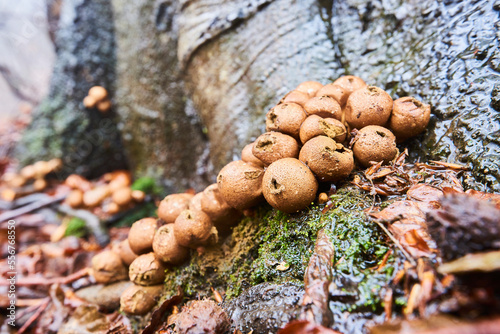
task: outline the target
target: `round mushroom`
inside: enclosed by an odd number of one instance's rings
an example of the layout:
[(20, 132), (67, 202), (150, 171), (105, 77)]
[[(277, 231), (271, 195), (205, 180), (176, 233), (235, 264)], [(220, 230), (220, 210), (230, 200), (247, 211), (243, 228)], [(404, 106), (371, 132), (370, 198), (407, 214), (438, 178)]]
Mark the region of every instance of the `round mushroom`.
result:
[(130, 247), (128, 239), (124, 239), (126, 240), (121, 241), (118, 246), (118, 252), (120, 257), (122, 261), (126, 266), (130, 266), (130, 264), (139, 256), (135, 253), (134, 253)]
[(409, 138), (417, 135), (424, 131), (428, 124), (429, 123), (431, 110), (430, 105), (423, 103), (412, 97), (403, 97), (394, 101), (393, 108), (389, 123), (389, 127), (396, 137), (398, 141), (403, 141)]
[(124, 206), (129, 204), (132, 200), (132, 191), (130, 187), (122, 187), (113, 192), (112, 197), (112, 201), (118, 205), (120, 206)]
[(346, 104), (345, 113), (346, 120), (352, 128), (362, 129), (364, 127), (370, 125), (385, 125), (390, 117), (393, 105), (393, 101), (389, 94), (380, 88), (373, 86), (367, 86), (353, 92), (349, 97)]
[(67, 204), (73, 208), (75, 208), (80, 207), (83, 203), (83, 195), (84, 193), (79, 189), (73, 189), (66, 198), (65, 201)]
[(241, 160), (245, 162), (250, 163), (262, 168), (264, 167), (264, 163), (253, 155), (252, 151), (253, 149), (254, 143), (250, 143), (243, 148), (241, 155)]
[(316, 97), (327, 96), (329, 96), (333, 98), (338, 102), (342, 109), (345, 105), (349, 94), (347, 93), (345, 89), (338, 85), (331, 83), (324, 86), (316, 93)]
[(101, 101), (105, 99), (108, 95), (107, 91), (104, 87), (100, 86), (94, 86), (89, 89), (88, 96), (92, 96), (96, 101)]
[(128, 314), (135, 315), (143, 315), (147, 313), (157, 304), (157, 300), (160, 296), (163, 289), (163, 284), (159, 284), (161, 285), (150, 286), (130, 285), (122, 294), (120, 300), (120, 310)]
[(163, 262), (175, 265), (179, 265), (186, 261), (189, 257), (189, 249), (180, 245), (174, 235), (174, 224), (168, 224), (159, 228), (155, 235), (153, 242), (153, 250), (156, 258)]
[(274, 107), (267, 113), (266, 118), (266, 131), (275, 131), (287, 134), (297, 139), (299, 138), (299, 133), (300, 127), (302, 123), (306, 118), (306, 114), (303, 108), (299, 104), (293, 103), (282, 103)]
[(324, 136), (317, 136), (306, 142), (300, 151), (299, 160), (309, 167), (319, 180), (331, 182), (340, 180), (349, 176), (354, 167), (354, 160), (352, 151), (344, 147), (340, 144), (335, 143), (334, 139)]
[(314, 97), (319, 89), (320, 89), (324, 86), (320, 83), (315, 81), (305, 81), (298, 85), (295, 89), (297, 91), (304, 92), (302, 93), (308, 94), (309, 97)]
[(280, 103), (294, 103), (298, 104), (303, 107), (310, 97), (308, 94), (297, 90), (293, 90), (283, 97), (280, 101)]
[(87, 191), (83, 193), (83, 202), (85, 206), (90, 207), (94, 207), (100, 205), (105, 198), (109, 196), (109, 188), (105, 185), (103, 185)]
[(131, 226), (128, 237), (130, 247), (134, 253), (140, 255), (151, 251), (153, 242), (154, 236), (158, 228), (158, 221), (154, 218), (144, 218), (137, 221)]
[(225, 234), (229, 233), (232, 227), (237, 223), (241, 215), (241, 212), (233, 208), (225, 201), (221, 195), (217, 184), (212, 184), (203, 191), (204, 195), (201, 199), (201, 208), (203, 212), (207, 214), (220, 234)]
[(155, 258), (154, 252), (150, 252), (139, 256), (130, 264), (129, 271), (129, 276), (130, 280), (136, 284), (145, 286), (149, 286), (159, 284), (163, 282), (165, 278), (165, 267), (163, 263)]
[(343, 143), (347, 135), (347, 131), (344, 125), (338, 120), (331, 118), (322, 118), (316, 115), (311, 115), (304, 121), (300, 129), (300, 139), (303, 144), (310, 140), (311, 138), (323, 135), (333, 139), (334, 140), (339, 143)]
[(212, 223), (208, 215), (202, 211), (183, 210), (174, 222), (174, 235), (179, 245), (186, 247), (195, 249), (201, 246), (204, 246), (212, 243), (216, 243), (217, 239), (217, 232)]
[(182, 193), (178, 194), (172, 194), (165, 197), (160, 203), (158, 209), (158, 217), (165, 221), (167, 224), (175, 222), (175, 221), (178, 216), (183, 210), (187, 209), (190, 201), (194, 195), (186, 193)]
[(127, 269), (123, 264), (121, 259), (119, 255), (112, 251), (107, 250), (95, 255), (92, 259), (92, 273), (97, 283), (107, 284), (110, 283), (126, 279), (127, 277)]
[(262, 169), (254, 165), (238, 160), (227, 164), (220, 172), (217, 178), (217, 182), (220, 194), (225, 201), (232, 207), (239, 210), (244, 210), (256, 205), (263, 200), (262, 193), (262, 178), (264, 173)]
[(297, 141), (291, 136), (277, 132), (266, 132), (257, 138), (252, 151), (253, 155), (263, 162), (265, 165), (269, 165), (275, 161), (284, 158), (298, 158), (299, 148)]
[(340, 105), (333, 97), (327, 96), (321, 96), (319, 97), (313, 97), (305, 104), (304, 108), (308, 115), (316, 115), (325, 118), (333, 118), (339, 120), (341, 120), (342, 115), (342, 111)]
[(293, 213), (305, 208), (315, 199), (318, 188), (318, 183), (310, 169), (299, 160), (292, 158), (285, 158), (272, 163), (265, 172), (262, 183), (264, 197), (270, 205), (279, 210), (289, 213)]
[(344, 90), (348, 97), (352, 92), (353, 92), (359, 89), (363, 88), (367, 86), (366, 82), (364, 81), (360, 78), (356, 76), (348, 75), (344, 76), (341, 76), (331, 84), (339, 86), (344, 89)]
[(202, 211), (201, 204), (201, 199), (203, 198), (204, 194), (205, 193), (201, 192), (199, 193), (198, 193), (192, 197), (188, 205), (188, 209), (190, 210), (197, 211)]
[(383, 163), (387, 163), (393, 159), (394, 159), (397, 154), (396, 139), (390, 130), (380, 126), (376, 126), (367, 126), (361, 129), (356, 136), (353, 151), (355, 157), (360, 164), (366, 167), (370, 166), (372, 162), (378, 162), (383, 161)]

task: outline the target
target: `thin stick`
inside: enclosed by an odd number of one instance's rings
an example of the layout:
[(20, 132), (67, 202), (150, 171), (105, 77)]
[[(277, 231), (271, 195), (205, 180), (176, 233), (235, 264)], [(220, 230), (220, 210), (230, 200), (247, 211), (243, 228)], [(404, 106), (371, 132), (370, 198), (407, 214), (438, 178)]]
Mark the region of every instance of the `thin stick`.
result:
[[(19, 279), (16, 283), (17, 286), (43, 285), (59, 284), (66, 285), (71, 283), (81, 278), (89, 275), (89, 268), (84, 268), (68, 276), (63, 277), (59, 277), (48, 279), (41, 277), (32, 278), (28, 277), (23, 279), (23, 278)], [(0, 286), (4, 286), (9, 285), (8, 281), (1, 281)]]
[(23, 333), (37, 320), (40, 315), (47, 307), (50, 301), (50, 298), (47, 297), (41, 305), (40, 305), (38, 309), (28, 320), (21, 328), (18, 332), (18, 334), (22, 334)]
[(389, 237), (403, 253), (407, 259), (409, 261), (410, 261), (413, 266), (416, 266), (416, 262), (415, 261), (411, 256), (401, 245), (387, 229), (383, 224), (376, 220), (374, 220), (379, 226)]
[(14, 210), (7, 211), (1, 214), (0, 215), (0, 221), (7, 221), (11, 219), (15, 218), (21, 215), (37, 210), (41, 208), (49, 205), (63, 200), (67, 197), (66, 193), (60, 195), (55, 197), (51, 197), (47, 199), (36, 202), (31, 203), (27, 205)]

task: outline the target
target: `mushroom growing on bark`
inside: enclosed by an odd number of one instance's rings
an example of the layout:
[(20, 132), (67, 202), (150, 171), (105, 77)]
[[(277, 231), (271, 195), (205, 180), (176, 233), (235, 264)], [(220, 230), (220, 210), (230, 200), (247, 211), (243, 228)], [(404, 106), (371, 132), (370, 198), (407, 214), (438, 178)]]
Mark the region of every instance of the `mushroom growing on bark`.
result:
[(239, 160), (228, 163), (219, 173), (217, 179), (218, 188), (223, 199), (232, 207), (239, 210), (247, 209), (258, 204), (263, 200), (262, 191), (262, 178), (264, 173), (263, 169), (251, 164)]
[(139, 255), (152, 251), (152, 245), (155, 234), (158, 227), (158, 221), (154, 218), (144, 218), (137, 221), (132, 225), (130, 229), (128, 238), (130, 247), (134, 253)]
[(259, 159), (253, 155), (252, 151), (253, 151), (254, 142), (249, 144), (244, 147), (241, 153), (241, 160), (248, 163), (254, 164), (254, 165), (262, 168), (265, 166), (263, 162)]
[(129, 276), (130, 280), (136, 284), (145, 286), (149, 286), (158, 284), (162, 283), (165, 278), (165, 267), (163, 263), (155, 258), (154, 252), (151, 252), (146, 254), (141, 255), (134, 260), (131, 264), (129, 268)]
[(361, 129), (356, 136), (354, 145), (353, 146), (353, 152), (355, 157), (360, 164), (366, 167), (370, 166), (372, 162), (376, 162), (383, 161), (385, 164), (394, 159), (397, 153), (396, 139), (392, 132), (384, 127), (372, 125), (373, 126), (368, 126)]
[(308, 94), (309, 97), (314, 97), (319, 89), (320, 89), (324, 86), (320, 83), (315, 81), (305, 81), (298, 85), (295, 89), (297, 91), (304, 92), (302, 93)]
[(101, 283), (106, 284), (126, 279), (127, 277), (127, 269), (123, 264), (121, 259), (119, 255), (112, 251), (107, 250), (95, 255), (92, 259), (92, 273), (97, 283)]
[(264, 197), (270, 205), (279, 210), (289, 213), (296, 212), (308, 206), (315, 199), (318, 188), (318, 183), (310, 169), (299, 160), (291, 158), (286, 158), (277, 161), (270, 165), (265, 172), (262, 183)]
[(308, 115), (316, 115), (325, 118), (333, 118), (341, 121), (342, 115), (342, 110), (340, 105), (333, 97), (327, 96), (316, 97), (312, 98), (305, 104), (304, 108)]
[(353, 92), (356, 90), (363, 88), (367, 86), (366, 82), (364, 81), (360, 78), (356, 76), (348, 75), (340, 77), (331, 84), (335, 85), (340, 86), (345, 92), (348, 96)]
[(212, 184), (203, 191), (204, 196), (201, 199), (201, 210), (209, 216), (213, 224), (217, 229), (220, 234), (227, 234), (239, 219), (241, 215), (241, 212), (231, 207), (224, 199), (221, 195), (217, 184)]
[(189, 258), (189, 249), (180, 245), (174, 235), (174, 224), (168, 224), (159, 228), (156, 233), (153, 242), (153, 250), (156, 257), (163, 262), (175, 265), (181, 264)]
[(279, 132), (266, 132), (257, 138), (252, 151), (253, 155), (263, 162), (265, 165), (269, 165), (275, 161), (284, 158), (298, 158), (299, 148), (297, 141), (292, 137)]
[(304, 121), (300, 129), (300, 138), (302, 143), (304, 144), (312, 138), (322, 135), (326, 136), (334, 140), (338, 143), (343, 143), (347, 135), (347, 131), (344, 125), (339, 121), (335, 119), (331, 118), (322, 118), (316, 115), (311, 115)]
[(430, 105), (423, 103), (412, 97), (403, 97), (394, 101), (392, 113), (389, 122), (389, 127), (396, 137), (398, 141), (403, 141), (409, 138), (417, 135), (424, 131), (428, 124), (429, 123), (431, 110)]
[(198, 247), (216, 243), (218, 238), (217, 231), (214, 227), (208, 215), (202, 211), (183, 210), (174, 223), (174, 235), (179, 245), (190, 248), (196, 249)]
[(267, 113), (266, 118), (266, 131), (275, 131), (283, 133), (291, 136), (297, 139), (299, 138), (299, 133), (302, 122), (306, 119), (306, 114), (303, 108), (299, 104), (293, 103), (282, 103), (274, 107)]
[(349, 125), (353, 128), (361, 129), (366, 126), (371, 125), (378, 125), (382, 126), (386, 124), (391, 114), (393, 105), (393, 101), (389, 94), (380, 88), (373, 86), (367, 86), (353, 92), (349, 97), (346, 104), (345, 113), (345, 118)]
[(181, 193), (179, 194), (172, 194), (165, 197), (160, 203), (158, 210), (158, 217), (165, 221), (167, 224), (174, 223), (176, 219), (182, 211), (187, 209), (190, 201), (194, 195), (186, 193)]
[(157, 304), (157, 300), (160, 296), (163, 289), (163, 284), (152, 286), (130, 285), (122, 294), (120, 300), (120, 310), (128, 314), (137, 315), (143, 315), (147, 313)]

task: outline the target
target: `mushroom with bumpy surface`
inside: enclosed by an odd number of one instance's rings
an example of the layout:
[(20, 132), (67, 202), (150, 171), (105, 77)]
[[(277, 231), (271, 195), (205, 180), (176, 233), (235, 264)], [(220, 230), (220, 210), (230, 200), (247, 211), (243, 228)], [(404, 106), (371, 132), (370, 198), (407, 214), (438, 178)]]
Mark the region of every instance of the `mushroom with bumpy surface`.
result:
[(362, 128), (369, 125), (385, 125), (390, 117), (393, 105), (393, 101), (389, 94), (380, 88), (373, 86), (365, 86), (367, 87), (355, 91), (350, 95), (347, 101), (345, 111), (345, 117), (348, 124), (353, 128), (361, 129)]
[(254, 144), (255, 143), (250, 143), (244, 147), (241, 153), (241, 160), (245, 162), (253, 164), (259, 167), (263, 167), (265, 166), (263, 162), (254, 156), (252, 152)]
[(387, 163), (393, 159), (397, 154), (396, 139), (390, 130), (380, 126), (368, 126), (361, 129), (356, 136), (354, 145), (353, 146), (353, 152), (355, 157), (363, 166), (367, 167), (371, 165), (371, 162), (382, 162)]
[(304, 108), (308, 115), (315, 115), (326, 118), (333, 118), (341, 121), (342, 115), (342, 110), (339, 103), (332, 97), (328, 96), (322, 96), (320, 97), (316, 97), (312, 98), (305, 104)]
[(126, 240), (121, 241), (118, 246), (118, 252), (120, 257), (122, 261), (126, 266), (130, 266), (130, 265), (138, 256), (138, 255), (134, 253), (130, 247), (128, 239), (124, 239)]
[(97, 282), (97, 283), (101, 283), (106, 284), (126, 279), (127, 277), (127, 269), (123, 264), (121, 259), (119, 255), (112, 251), (108, 250), (100, 253), (96, 255), (92, 258), (92, 274)]
[(128, 237), (130, 247), (134, 253), (139, 255), (152, 251), (152, 245), (155, 234), (158, 228), (158, 221), (154, 218), (144, 218), (137, 221), (131, 226)]
[(157, 300), (160, 296), (163, 289), (163, 284), (159, 284), (161, 285), (150, 286), (130, 285), (122, 294), (120, 300), (120, 310), (128, 314), (137, 315), (143, 315), (147, 313), (157, 304)]
[(318, 183), (310, 169), (299, 160), (291, 158), (286, 158), (277, 161), (270, 165), (265, 172), (262, 183), (264, 197), (270, 205), (279, 210), (289, 213), (296, 212), (308, 206), (315, 199), (318, 188)]
[(299, 105), (295, 103), (282, 103), (274, 107), (267, 113), (266, 118), (266, 131), (275, 131), (287, 134), (297, 139), (299, 138), (299, 133), (300, 127), (302, 123), (307, 117), (305, 112), (303, 108)]
[(239, 219), (241, 215), (241, 212), (233, 208), (225, 201), (221, 195), (217, 184), (212, 184), (203, 191), (204, 195), (201, 199), (201, 210), (209, 216), (213, 224), (217, 229), (220, 234), (227, 234)]
[(331, 83), (324, 86), (316, 93), (316, 97), (327, 96), (329, 96), (335, 99), (343, 109), (347, 100), (349, 94), (345, 89), (338, 85)]
[(208, 215), (202, 211), (183, 210), (174, 223), (174, 235), (179, 245), (186, 247), (195, 249), (201, 246), (205, 246), (211, 244), (216, 243), (218, 238), (217, 231), (214, 227)]
[(302, 108), (305, 104), (310, 98), (310, 96), (306, 93), (300, 91), (294, 90), (293, 90), (283, 97), (280, 101), (280, 103), (296, 103), (302, 106)]
[(130, 280), (136, 284), (146, 286), (154, 285), (162, 283), (165, 278), (165, 267), (163, 263), (154, 257), (156, 256), (151, 252), (146, 254), (141, 255), (134, 260), (131, 264), (129, 268), (129, 276)]
[(178, 244), (178, 243), (174, 235), (174, 224), (168, 224), (159, 228), (155, 235), (153, 242), (153, 250), (156, 258), (163, 262), (171, 264), (176, 265), (180, 264), (187, 260), (189, 256), (189, 249)]
[(284, 158), (294, 158), (298, 157), (299, 149), (298, 143), (293, 137), (277, 132), (266, 132), (257, 138), (252, 151), (253, 155), (262, 161), (265, 165), (269, 165), (275, 161)]
[(398, 141), (403, 141), (409, 138), (417, 135), (424, 131), (428, 124), (429, 123), (431, 110), (429, 105), (423, 103), (412, 97), (403, 97), (394, 101), (392, 113), (389, 122), (389, 127), (396, 137)]
[(339, 86), (344, 89), (345, 93), (348, 95), (357, 90), (363, 88), (367, 86), (366, 82), (364, 81), (360, 78), (356, 76), (348, 75), (344, 76), (341, 76), (331, 84)]
[(178, 194), (172, 194), (165, 197), (160, 203), (158, 210), (158, 217), (165, 221), (167, 223), (174, 223), (176, 219), (182, 211), (187, 209), (190, 201), (194, 195), (186, 193), (180, 193)]
[(200, 192), (193, 196), (189, 202), (188, 207), (189, 210), (198, 211), (202, 211), (201, 206), (201, 199), (202, 199), (204, 195), (203, 192)]
[(324, 86), (320, 83), (315, 81), (305, 81), (298, 85), (294, 90), (299, 91), (308, 94), (309, 97), (314, 97), (319, 89), (320, 89)]
[(321, 181), (337, 181), (346, 177), (350, 174), (354, 167), (354, 160), (352, 151), (344, 147), (340, 144), (335, 143), (335, 141), (328, 137), (324, 136), (318, 136), (306, 142), (302, 148), (299, 156), (299, 160), (306, 164), (317, 177)]
[(262, 179), (264, 172), (262, 169), (252, 164), (246, 163), (244, 161), (238, 160), (227, 164), (219, 173), (217, 179), (218, 188), (223, 199), (232, 207), (239, 210), (247, 209), (258, 204), (263, 200), (262, 193)]
[(344, 142), (347, 134), (347, 131), (344, 125), (338, 120), (331, 118), (322, 118), (316, 115), (311, 115), (304, 121), (300, 129), (300, 139), (303, 144), (312, 138), (321, 135), (331, 138), (337, 142), (340, 143)]

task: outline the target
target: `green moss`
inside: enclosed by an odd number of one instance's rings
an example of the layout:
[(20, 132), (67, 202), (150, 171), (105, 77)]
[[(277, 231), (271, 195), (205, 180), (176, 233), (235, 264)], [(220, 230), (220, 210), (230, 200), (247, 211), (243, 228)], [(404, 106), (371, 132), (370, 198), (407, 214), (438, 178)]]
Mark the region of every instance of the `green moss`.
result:
[(86, 236), (88, 232), (85, 221), (79, 218), (73, 217), (69, 220), (65, 233), (65, 236), (75, 236), (80, 238)]
[(140, 190), (148, 194), (159, 195), (162, 191), (161, 187), (159, 187), (156, 183), (155, 179), (150, 177), (140, 177), (132, 184), (131, 189), (134, 190)]

